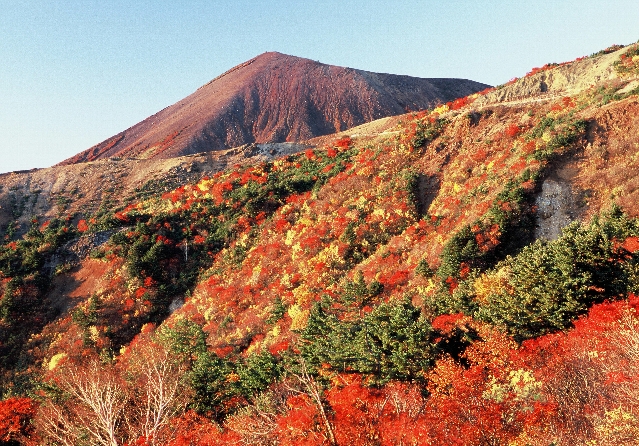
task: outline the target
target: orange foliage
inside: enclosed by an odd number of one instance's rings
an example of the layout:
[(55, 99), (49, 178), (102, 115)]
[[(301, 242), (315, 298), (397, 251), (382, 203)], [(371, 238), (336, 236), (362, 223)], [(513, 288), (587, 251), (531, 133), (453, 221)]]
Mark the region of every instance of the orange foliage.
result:
[(13, 397), (0, 402), (0, 441), (4, 442), (21, 441), (31, 437), (33, 433), (33, 427), (31, 423), (37, 409), (37, 404), (31, 398), (21, 398)]
[(79, 232), (85, 232), (89, 229), (86, 220), (83, 219), (79, 221), (77, 225), (77, 228)]

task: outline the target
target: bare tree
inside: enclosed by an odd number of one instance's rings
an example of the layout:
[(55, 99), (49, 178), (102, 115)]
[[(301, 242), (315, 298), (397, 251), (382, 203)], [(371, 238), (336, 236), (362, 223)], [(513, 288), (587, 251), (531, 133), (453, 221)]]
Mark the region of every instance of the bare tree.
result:
[(242, 444), (260, 446), (273, 446), (280, 443), (277, 437), (278, 427), (277, 418), (287, 411), (287, 401), (290, 396), (300, 392), (297, 383), (281, 382), (273, 385), (266, 391), (259, 394), (247, 405), (228, 417), (224, 423), (226, 427), (240, 435)]
[(333, 446), (337, 445), (337, 443), (333, 428), (327, 415), (322, 398), (322, 388), (308, 371), (305, 361), (302, 358), (300, 362), (300, 370), (293, 372), (289, 371), (293, 377), (297, 379), (303, 390), (301, 391), (294, 387), (290, 387), (290, 391), (295, 391), (299, 393), (304, 393), (309, 396), (317, 408), (321, 419), (326, 431), (327, 436), (330, 444)]
[(75, 446), (85, 444), (109, 446), (118, 446), (119, 431), (122, 425), (127, 398), (126, 386), (117, 375), (111, 366), (101, 366), (98, 361), (94, 360), (87, 365), (80, 365), (69, 361), (59, 366), (53, 383), (59, 392), (56, 397), (48, 399), (43, 405), (36, 419), (37, 426), (44, 436), (56, 443)]
[(132, 438), (145, 437), (150, 445), (162, 444), (173, 432), (170, 424), (170, 420), (185, 410), (190, 396), (188, 389), (183, 380), (186, 366), (176, 361), (165, 348), (157, 344), (151, 344), (131, 355), (128, 364), (128, 372), (133, 391), (133, 396), (127, 416), (129, 430), (129, 434)]
[(83, 364), (68, 360), (54, 369), (50, 381), (50, 390), (36, 417), (36, 428), (49, 443), (73, 446), (83, 445), (114, 446), (143, 437), (149, 445), (158, 445), (170, 441), (174, 433), (170, 420), (185, 410), (190, 397), (189, 391), (183, 380), (185, 366), (176, 361), (162, 345), (149, 342), (129, 353), (118, 365), (102, 364), (96, 359)]

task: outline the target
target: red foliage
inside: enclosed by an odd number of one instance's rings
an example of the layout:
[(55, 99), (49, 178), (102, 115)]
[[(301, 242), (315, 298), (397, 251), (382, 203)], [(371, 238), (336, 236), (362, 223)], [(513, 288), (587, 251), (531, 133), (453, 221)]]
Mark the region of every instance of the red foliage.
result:
[(432, 325), (433, 329), (437, 330), (443, 334), (447, 334), (451, 333), (454, 329), (466, 323), (470, 320), (470, 317), (465, 315), (462, 313), (457, 313), (455, 314), (447, 314), (441, 315), (437, 317), (432, 321)]
[(511, 124), (509, 125), (508, 125), (504, 132), (507, 137), (513, 138), (517, 136), (521, 131), (521, 128), (516, 124)]
[(347, 149), (351, 146), (352, 142), (351, 138), (348, 136), (344, 136), (338, 140), (333, 143), (334, 147), (342, 150), (346, 150)]
[(476, 162), (480, 163), (486, 160), (487, 156), (488, 155), (486, 150), (484, 149), (478, 149), (470, 155), (471, 159)]
[(495, 90), (495, 87), (489, 87), (477, 93), (478, 95), (482, 95), (482, 96), (487, 94)]
[(15, 397), (0, 401), (0, 441), (4, 442), (17, 441), (30, 436), (33, 432), (33, 428), (31, 421), (35, 415), (37, 409), (37, 405), (31, 398), (19, 398)]
[(321, 431), (319, 424), (319, 413), (317, 408), (306, 394), (300, 394), (289, 397), (287, 401), (288, 411), (285, 415), (278, 417), (277, 421), (280, 444), (285, 445), (295, 446), (299, 445), (312, 446), (328, 444), (326, 437)]
[(214, 349), (215, 353), (218, 357), (223, 358), (227, 356), (234, 351), (232, 346), (226, 346), (224, 347), (219, 347)]
[(77, 225), (77, 228), (79, 232), (84, 232), (88, 230), (89, 229), (86, 220), (83, 219), (79, 221)]
[(562, 98), (562, 104), (563, 104), (565, 108), (572, 108), (576, 106), (576, 103), (574, 99), (566, 96)]
[(517, 174), (524, 170), (527, 166), (527, 164), (525, 160), (521, 160), (513, 164), (510, 168), (511, 171), (515, 174)]
[(119, 211), (114, 213), (114, 217), (118, 220), (122, 222), (128, 222), (129, 220), (128, 216), (127, 216), (121, 211)]
[(533, 140), (526, 143), (522, 149), (525, 154), (528, 155), (534, 153), (536, 149), (536, 141)]
[(459, 286), (459, 284), (456, 278), (450, 277), (449, 277), (444, 281), (448, 284), (449, 288), (449, 293), (453, 293), (455, 289)]
[(173, 421), (176, 431), (175, 439), (169, 442), (166, 446), (224, 446), (232, 444), (239, 444), (240, 439), (238, 435), (231, 431), (223, 431), (209, 419), (198, 415), (194, 411), (190, 411)]
[(288, 340), (285, 340), (278, 343), (271, 345), (269, 348), (270, 353), (274, 355), (279, 355), (280, 353), (289, 349), (290, 344)]
[(456, 99), (450, 103), (449, 104), (449, 108), (452, 110), (457, 110), (465, 106), (469, 103), (469, 98), (467, 97), (464, 97)]
[(625, 240), (621, 246), (622, 248), (630, 253), (634, 253), (638, 251), (639, 251), (639, 237), (636, 237), (632, 236), (634, 237), (629, 237)]

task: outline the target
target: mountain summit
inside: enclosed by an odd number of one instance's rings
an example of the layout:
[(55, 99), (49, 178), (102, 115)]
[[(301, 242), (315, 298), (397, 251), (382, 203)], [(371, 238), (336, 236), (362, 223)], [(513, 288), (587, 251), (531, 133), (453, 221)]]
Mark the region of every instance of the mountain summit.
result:
[(446, 102), (485, 89), (487, 85), (468, 80), (439, 78), (427, 79), (371, 72), (323, 64), (315, 61), (274, 52), (268, 52), (235, 67), (217, 77), (187, 97), (113, 137), (61, 163), (72, 164), (110, 157), (143, 158), (169, 158), (206, 151), (219, 150), (251, 143), (302, 141), (317, 136), (335, 133), (379, 118), (430, 107), (440, 102)]

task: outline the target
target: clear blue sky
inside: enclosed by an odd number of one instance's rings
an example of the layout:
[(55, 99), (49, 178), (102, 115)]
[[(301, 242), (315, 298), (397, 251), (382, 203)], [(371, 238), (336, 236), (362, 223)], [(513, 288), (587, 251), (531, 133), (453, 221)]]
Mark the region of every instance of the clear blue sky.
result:
[(491, 84), (501, 84), (547, 62), (561, 62), (590, 54), (615, 43), (628, 44), (639, 40), (639, 2), (635, 0), (386, 0), (286, 0), (183, 0), (179, 1), (91, 0), (0, 0), (0, 172), (50, 166), (127, 128), (184, 97), (225, 70), (266, 51), (277, 51), (326, 63), (373, 71), (424, 77), (463, 77)]

